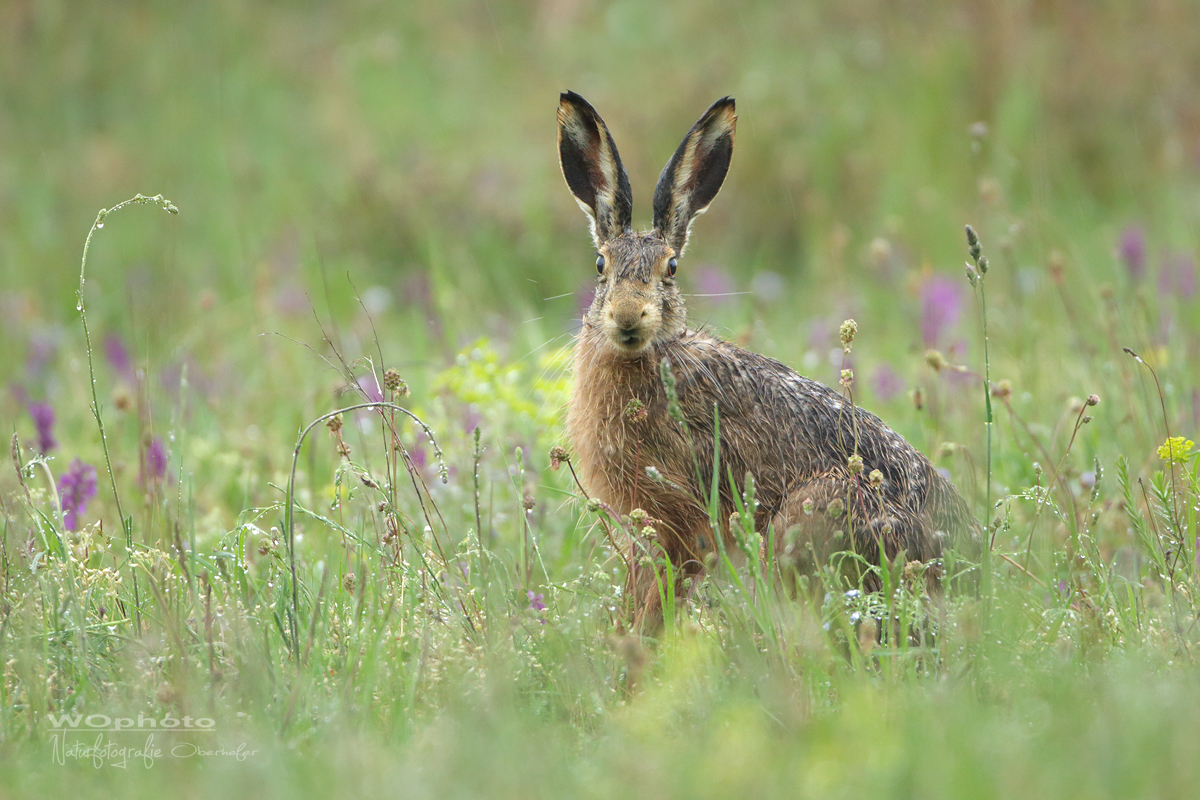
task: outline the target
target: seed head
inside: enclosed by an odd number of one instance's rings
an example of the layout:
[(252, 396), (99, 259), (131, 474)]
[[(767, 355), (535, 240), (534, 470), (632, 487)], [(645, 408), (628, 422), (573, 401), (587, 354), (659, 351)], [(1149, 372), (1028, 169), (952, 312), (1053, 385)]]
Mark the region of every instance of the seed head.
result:
[(883, 473), (878, 469), (873, 469), (869, 474), (869, 480), (872, 487), (879, 487), (883, 481)]
[(969, 246), (969, 250), (972, 258), (978, 259), (982, 252), (980, 241), (978, 235), (970, 224), (965, 226), (966, 238)]
[(563, 463), (570, 463), (570, 453), (566, 448), (559, 446), (555, 446), (550, 449), (549, 454), (551, 462), (550, 464), (552, 471), (557, 471)]
[(343, 574), (342, 583), (343, 590), (349, 594), (354, 594), (356, 585), (355, 575), (352, 573)]
[(536, 504), (535, 499), (532, 493), (526, 490), (522, 498), (522, 508), (528, 512), (533, 510)]
[(1098, 405), (1100, 401), (1100, 397), (1096, 394), (1091, 394), (1086, 398), (1085, 402), (1087, 406), (1094, 406)]
[(634, 508), (630, 513), (630, 519), (633, 524), (639, 527), (641, 527), (648, 517), (647, 512), (641, 508)]
[(409, 390), (406, 382), (402, 379), (397, 369), (389, 368), (384, 373), (384, 386), (396, 397), (405, 397), (409, 395)]
[(635, 424), (639, 424), (645, 421), (648, 417), (648, 412), (642, 401), (637, 398), (631, 398), (623, 410), (623, 417), (628, 421)]
[(1004, 399), (1010, 397), (1012, 393), (1012, 382), (1008, 379), (1003, 379), (991, 386), (991, 395), (999, 399)]
[(331, 417), (325, 422), (327, 426), (332, 432), (337, 433), (343, 428), (343, 419), (341, 414), (336, 415)]
[(936, 371), (939, 372), (949, 365), (942, 353), (935, 349), (930, 349), (925, 352), (924, 357), (927, 364)]
[(336, 449), (339, 455), (345, 458), (349, 458), (351, 451), (350, 445), (343, 441), (339, 441)]
[(853, 384), (854, 376), (852, 368), (842, 369), (839, 382), (841, 386), (848, 388)]
[(839, 332), (841, 343), (845, 352), (849, 353), (852, 348), (852, 344), (858, 329), (857, 322), (853, 319), (847, 319), (841, 324)]
[(863, 458), (858, 454), (856, 453), (849, 456), (847, 460), (847, 467), (851, 475), (858, 475), (863, 471), (864, 467)]
[(826, 509), (829, 516), (836, 518), (841, 517), (845, 510), (844, 502), (839, 498), (835, 498), (829, 502)]

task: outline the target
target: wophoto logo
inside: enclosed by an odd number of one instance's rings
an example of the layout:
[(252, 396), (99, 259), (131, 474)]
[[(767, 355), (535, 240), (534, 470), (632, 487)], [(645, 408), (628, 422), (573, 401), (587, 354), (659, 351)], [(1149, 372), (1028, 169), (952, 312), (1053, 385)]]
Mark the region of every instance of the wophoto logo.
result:
[(148, 717), (140, 712), (137, 718), (127, 717), (113, 717), (103, 714), (46, 715), (53, 731), (63, 733), (72, 732), (76, 733), (108, 731), (116, 732), (125, 731), (142, 732), (146, 731), (163, 732), (209, 732), (215, 730), (215, 720), (209, 718), (186, 716), (180, 718), (168, 714), (160, 718)]

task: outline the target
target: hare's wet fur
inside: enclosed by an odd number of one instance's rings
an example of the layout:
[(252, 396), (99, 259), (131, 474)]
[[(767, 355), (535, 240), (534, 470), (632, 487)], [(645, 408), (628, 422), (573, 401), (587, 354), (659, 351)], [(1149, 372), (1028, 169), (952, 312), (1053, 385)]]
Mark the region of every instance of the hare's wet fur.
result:
[[(719, 99), (693, 126), (661, 174), (653, 198), (653, 229), (636, 233), (631, 226), (632, 194), (614, 141), (597, 113), (579, 94), (563, 93), (558, 114), (560, 163), (569, 188), (589, 218), (597, 251), (598, 284), (574, 350), (575, 383), (568, 410), (568, 431), (580, 480), (587, 492), (624, 515), (639, 507), (652, 518), (657, 542), (681, 576), (701, 572), (705, 555), (716, 548), (707, 511), (713, 468), (716, 411), (719, 415), (720, 529), (731, 547), (728, 520), (747, 473), (754, 476), (757, 502), (756, 527), (763, 532), (773, 525), (777, 549), (805, 570), (834, 552), (851, 549), (878, 564), (881, 541), (887, 557), (931, 562), (952, 542), (967, 552), (977, 550), (983, 534), (960, 495), (927, 458), (877, 418), (819, 382), (801, 376), (787, 366), (687, 326), (685, 305), (675, 277), (694, 219), (706, 209), (722, 185), (731, 160), (736, 117), (732, 98)], [(642, 614), (657, 616), (659, 589), (652, 577), (630, 585)], [(659, 370), (668, 361), (685, 426), (669, 417), (667, 392)], [(855, 453), (862, 459), (861, 469), (849, 462)]]

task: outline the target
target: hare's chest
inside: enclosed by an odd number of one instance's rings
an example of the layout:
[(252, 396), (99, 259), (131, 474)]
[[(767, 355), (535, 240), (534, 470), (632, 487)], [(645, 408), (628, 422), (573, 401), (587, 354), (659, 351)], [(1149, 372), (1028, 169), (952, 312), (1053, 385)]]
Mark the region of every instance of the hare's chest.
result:
[(587, 397), (573, 397), (568, 410), (568, 431), (579, 477), (588, 493), (624, 512), (628, 511), (635, 498), (645, 494), (648, 479), (647, 467), (658, 467), (663, 460), (655, 432), (655, 416), (663, 412), (653, 407), (652, 399), (639, 393), (613, 392), (607, 398)]

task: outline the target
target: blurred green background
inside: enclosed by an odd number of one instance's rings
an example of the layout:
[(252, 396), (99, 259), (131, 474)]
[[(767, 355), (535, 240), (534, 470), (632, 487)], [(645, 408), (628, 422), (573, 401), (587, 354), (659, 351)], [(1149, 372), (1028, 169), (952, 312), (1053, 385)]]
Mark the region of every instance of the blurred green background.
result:
[[(191, 585), (144, 602), (153, 620), (136, 643), (98, 637), (76, 652), (55, 613), (59, 581), (36, 572), (39, 495), (24, 502), (13, 470), (0, 471), (4, 521), (4, 643), (12, 602), (25, 672), (5, 665), (0, 743), (36, 740), (40, 712), (23, 691), (60, 710), (82, 697), (135, 709), (215, 702), (222, 725), (247, 726), (268, 751), (253, 785), (322, 792), (335, 780), (370, 787), (424, 764), (429, 795), (502, 780), (509, 795), (554, 796), (635, 793), (640, 785), (725, 796), (755, 780), (782, 797), (798, 784), (835, 797), (838, 784), (898, 796), (1025, 796), (1036, 787), (1048, 796), (1185, 796), (1192, 786), (1195, 698), (1195, 512), (1187, 512), (1179, 586), (1153, 571), (1125, 511), (1166, 520), (1165, 502), (1127, 503), (1111, 476), (1118, 454), (1149, 484), (1165, 433), (1200, 439), (1200, 313), (1196, 290), (1200, 229), (1200, 4), (1187, 0), (1064, 2), (558, 2), (88, 3), (0, 2), (0, 421), (28, 447), (39, 439), (30, 404), (47, 403), (55, 414), (54, 474), (77, 456), (100, 469), (100, 490), (86, 517), (121, 539), (93, 418), (76, 299), (81, 247), (97, 212), (138, 193), (166, 195), (181, 214), (136, 207), (112, 216), (92, 242), (85, 296), (117, 484), (126, 497), (136, 540), (178, 579), (184, 546), (215, 563), (240, 535), (251, 578), (216, 582), (230, 630), (223, 685), (206, 670), (212, 639), (169, 640), (171, 614), (193, 623), (201, 601)], [(857, 318), (855, 397), (933, 457), (984, 513), (984, 432), (978, 295), (964, 278), (964, 222), (977, 227), (992, 265), (986, 280), (992, 379), (999, 383), (992, 497), (1004, 497), (995, 648), (979, 640), (978, 607), (964, 599), (935, 674), (901, 670), (895, 683), (857, 662), (818, 623), (851, 607), (796, 603), (796, 650), (772, 651), (737, 633), (738, 613), (652, 659), (644, 693), (621, 694), (645, 664), (604, 610), (619, 581), (602, 571), (594, 533), (563, 473), (549, 474), (545, 448), (561, 441), (562, 359), (595, 275), (587, 225), (560, 177), (554, 139), (558, 92), (581, 92), (607, 120), (633, 181), (635, 222), (648, 226), (653, 181), (686, 130), (715, 98), (736, 96), (739, 120), (732, 172), (678, 267), (693, 319), (830, 384), (839, 378), (838, 324)], [(445, 444), (451, 480), (443, 487), (421, 455), (450, 543), (469, 550), (478, 519), (472, 505), (473, 427), (482, 427), (491, 554), (510, 571), (484, 584), (487, 648), (413, 600), (390, 618), (395, 564), (306, 519), (302, 582), (314, 596), (327, 567), (360, 583), (331, 583), (311, 666), (292, 668), (282, 628), (278, 536), (279, 504), (298, 428), (351, 398), (326, 337), (347, 357), (398, 368)], [(298, 498), (379, 544), (383, 524), (363, 494), (352, 504), (330, 438), (319, 428), (301, 461)], [(39, 791), (76, 773), (46, 770), (42, 741), (2, 768)], [(513, 566), (533, 536), (547, 553), (542, 586)], [(346, 427), (357, 459), (381, 461), (366, 417)], [(91, 595), (76, 607), (97, 631), (110, 624)], [(146, 777), (147, 797), (173, 782), (190, 767)], [(159, 478), (145, 478), (154, 441), (170, 459)], [(1089, 393), (1101, 395), (1092, 423), (1072, 431)], [(228, 773), (212, 770), (200, 786), (229, 791)], [(929, 348), (965, 370), (933, 370)], [(535, 523), (521, 522), (524, 493), (536, 500)], [(1162, 384), (1130, 358), (1122, 347), (1142, 353)], [(592, 570), (611, 585), (587, 595)], [(381, 637), (362, 624), (363, 596)]]
[[(689, 263), (719, 266), (735, 291), (750, 291), (753, 275), (768, 270), (786, 280), (778, 352), (794, 361), (807, 345), (803, 320), (839, 303), (888, 325), (888, 339), (915, 339), (913, 273), (961, 274), (961, 224), (971, 220), (989, 243), (1013, 247), (1004, 290), (1038, 290), (1049, 250), (1062, 250), (1080, 294), (1126, 280), (1112, 251), (1126, 223), (1146, 226), (1153, 261), (1161, 248), (1195, 252), (1200, 174), (1200, 11), (1191, 2), (663, 3), (537, 2), (104, 4), (9, 1), (0, 10), (0, 208), (5, 370), (17, 370), (30, 327), (70, 325), (79, 246), (95, 211), (139, 191), (166, 194), (184, 211), (178, 219), (123, 225), (103, 235), (91, 272), (105, 327), (120, 329), (154, 360), (185, 350), (214, 366), (249, 333), (278, 326), (280, 316), (307, 317), (304, 291), (323, 307), (322, 269), (337, 313), (355, 310), (347, 273), (360, 290), (380, 286), (395, 300), (382, 324), (413, 352), (458, 347), (484, 332), (537, 345), (566, 329), (578, 306), (569, 299), (543, 300), (583, 288), (592, 279), (584, 224), (558, 173), (554, 143), (556, 93), (569, 87), (587, 96), (611, 124), (635, 187), (635, 219), (648, 225), (649, 196), (658, 171), (687, 127), (715, 97), (733, 94), (740, 114), (735, 164), (721, 197), (698, 227)], [(698, 304), (697, 313), (734, 328), (751, 320), (750, 299)], [(885, 259), (869, 245), (879, 236), (891, 246)], [(881, 278), (900, 291), (871, 292)]]

